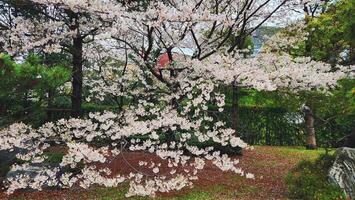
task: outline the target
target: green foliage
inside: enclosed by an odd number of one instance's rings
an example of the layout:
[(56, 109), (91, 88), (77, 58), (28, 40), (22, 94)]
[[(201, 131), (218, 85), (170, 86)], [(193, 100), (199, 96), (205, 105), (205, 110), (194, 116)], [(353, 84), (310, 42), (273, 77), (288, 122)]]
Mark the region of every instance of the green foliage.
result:
[[(254, 91), (250, 92), (246, 96), (241, 98), (239, 102), (244, 104), (262, 107), (279, 107), (284, 109), (290, 113), (299, 113), (299, 109), (303, 103), (312, 109), (315, 119), (315, 126), (317, 142), (320, 146), (334, 146), (340, 138), (351, 133), (354, 128), (355, 114), (354, 87), (355, 83), (354, 79), (346, 79), (338, 81), (338, 87), (326, 93), (313, 90), (299, 92), (294, 95), (292, 91), (258, 92)], [(333, 70), (336, 70), (335, 64), (342, 64), (347, 65), (354, 64), (355, 60), (355, 1), (351, 0), (339, 0), (328, 4), (323, 13), (316, 17), (306, 16), (306, 29), (301, 31), (306, 31), (308, 35), (306, 40), (301, 39), (300, 43), (294, 44), (283, 50), (295, 57), (309, 55), (312, 59), (327, 62), (333, 65)], [(298, 37), (300, 33), (296, 26), (281, 30), (281, 33), (288, 37)], [(261, 124), (257, 130), (265, 130)], [(288, 135), (285, 140), (292, 140)], [(279, 123), (278, 127), (282, 127), (282, 123)], [(297, 125), (302, 130), (303, 126)], [(263, 134), (266, 131), (259, 131)], [(257, 115), (256, 119), (260, 119)]]
[[(66, 68), (58, 64), (45, 66), (43, 65), (44, 61), (39, 57), (33, 54), (29, 54), (24, 60), (19, 63), (14, 62), (9, 55), (1, 54), (0, 55), (0, 118), (11, 116), (11, 118), (18, 118), (18, 115), (26, 115), (30, 112), (29, 108), (34, 108), (31, 110), (36, 110), (40, 105), (42, 100), (46, 98), (45, 96), (48, 90), (53, 90), (70, 79), (70, 71)], [(15, 119), (8, 119), (4, 121), (10, 121)]]
[[(322, 9), (323, 11), (320, 15), (312, 16), (305, 16), (306, 27), (301, 29), (300, 29), (295, 25), (289, 27), (281, 30), (280, 33), (286, 37), (294, 38), (298, 38), (297, 42), (289, 46), (282, 50), (295, 57), (302, 56), (309, 56), (314, 60), (326, 62), (333, 65), (338, 64), (343, 64), (345, 65), (354, 64), (355, 60), (355, 4), (353, 0), (341, 0), (337, 1), (325, 3), (328, 5), (322, 8), (318, 6), (318, 10)], [(307, 34), (306, 40), (298, 37), (305, 33)]]
[(287, 183), (290, 198), (296, 199), (313, 200), (336, 200), (345, 199), (345, 196), (342, 190), (333, 185), (330, 184), (327, 179), (327, 173), (332, 164), (334, 160), (334, 156), (324, 154), (314, 161), (308, 160), (304, 160), (299, 163), (295, 168), (290, 171), (286, 177), (286, 185)]
[(306, 50), (305, 43), (310, 43), (311, 49), (309, 48), (312, 59), (319, 60), (333, 64), (341, 63), (344, 64), (353, 64), (355, 45), (355, 38), (354, 34), (355, 30), (355, 4), (353, 0), (340, 0), (333, 4), (331, 4), (327, 10), (319, 16), (306, 18), (307, 23), (306, 30), (309, 35), (307, 40), (303, 43), (298, 44), (297, 48), (292, 50), (293, 55), (303, 55)]
[[(338, 87), (325, 93), (315, 91), (299, 92), (297, 95), (292, 93), (283, 93), (278, 91), (270, 92), (260, 92), (253, 90), (241, 90), (239, 97), (239, 124), (241, 124), (241, 134), (247, 142), (254, 144), (289, 145), (303, 145), (305, 140), (304, 127), (302, 120), (303, 116), (299, 109), (304, 103), (313, 108), (317, 143), (321, 147), (330, 147), (335, 146), (338, 140), (346, 135), (350, 134), (354, 127), (355, 115), (355, 79), (343, 79), (338, 82)], [(226, 91), (226, 112), (231, 113), (231, 91)], [(291, 121), (296, 118), (300, 119), (293, 122)], [(229, 113), (225, 120), (228, 121)]]
[(333, 90), (331, 94), (325, 97), (319, 98), (313, 98), (316, 119), (315, 123), (317, 134), (319, 142), (324, 143), (328, 143), (327, 147), (328, 146), (334, 145), (338, 140), (346, 135), (350, 134), (355, 127), (354, 123), (355, 119), (355, 79), (348, 79), (339, 81), (339, 87), (335, 90)]
[(47, 156), (47, 157), (44, 162), (46, 163), (53, 164), (57, 164), (61, 163), (62, 159), (63, 158), (65, 154), (61, 152), (45, 152), (44, 155)]
[(31, 54), (25, 59), (23, 63), (18, 64), (11, 60), (10, 56), (4, 54), (0, 54), (0, 82), (5, 83), (0, 85), (0, 97), (5, 97), (12, 93), (13, 94), (20, 95), (26, 92), (30, 89), (38, 91), (41, 91), (57, 87), (65, 82), (69, 80), (70, 74), (69, 70), (61, 66), (56, 66), (46, 67), (41, 64), (42, 61), (35, 55)]
[[(302, 124), (299, 124), (293, 121), (293, 117), (297, 118), (300, 114), (289, 112), (285, 109), (281, 107), (273, 107), (251, 106), (239, 106), (238, 122), (238, 127), (237, 134), (243, 138), (247, 143), (255, 145), (255, 144), (262, 145), (289, 145), (293, 146), (298, 145), (304, 145), (304, 133), (300, 130), (302, 130)], [(231, 107), (226, 107), (227, 112), (231, 112)]]

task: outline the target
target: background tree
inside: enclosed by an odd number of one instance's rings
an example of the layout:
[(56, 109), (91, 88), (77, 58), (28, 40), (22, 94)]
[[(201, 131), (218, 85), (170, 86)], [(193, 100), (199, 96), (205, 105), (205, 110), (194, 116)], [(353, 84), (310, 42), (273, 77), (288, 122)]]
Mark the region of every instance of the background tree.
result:
[(59, 65), (47, 66), (42, 65), (42, 61), (37, 57), (33, 55), (29, 55), (20, 65), (11, 60), (10, 56), (4, 54), (0, 54), (0, 80), (2, 83), (0, 87), (0, 99), (1, 103), (0, 110), (0, 115), (2, 119), (1, 124), (2, 126), (13, 121), (11, 120), (20, 120), (22, 121), (31, 119), (33, 122), (33, 117), (26, 115), (33, 110), (38, 109), (44, 102), (48, 90), (53, 90), (69, 80), (70, 73), (66, 68)]
[[(98, 12), (105, 13), (110, 9), (106, 3), (104, 7), (102, 3), (93, 4), (86, 2), (72, 4), (68, 2), (59, 2), (55, 1), (51, 2), (43, 1), (4, 1), (1, 5), (2, 13), (7, 14), (2, 19), (1, 27), (7, 30), (3, 35), (3, 42), (6, 50), (14, 56), (20, 53), (24, 53), (31, 51), (49, 53), (62, 51), (71, 55), (72, 71), (72, 92), (71, 96), (72, 108), (72, 116), (77, 117), (81, 115), (83, 68), (85, 57), (83, 53), (84, 45), (91, 42), (96, 34), (97, 35), (108, 22), (102, 21), (98, 15), (94, 16), (92, 13)], [(22, 37), (25, 33), (26, 37)]]

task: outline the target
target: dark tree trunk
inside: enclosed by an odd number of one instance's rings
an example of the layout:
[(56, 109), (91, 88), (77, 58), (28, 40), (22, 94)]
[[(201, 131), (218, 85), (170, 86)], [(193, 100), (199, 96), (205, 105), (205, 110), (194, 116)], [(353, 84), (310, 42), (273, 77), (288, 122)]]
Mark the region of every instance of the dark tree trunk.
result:
[[(314, 123), (314, 119), (313, 112), (311, 108), (305, 105), (302, 109), (304, 115), (306, 136), (306, 148), (309, 149), (315, 149), (317, 148), (315, 134)], [(313, 38), (312, 32), (309, 32), (309, 34), (306, 41), (305, 42), (305, 49), (304, 56), (309, 57), (313, 56), (312, 55), (312, 36)], [(307, 26), (308, 25), (310, 21), (311, 16), (308, 9), (305, 3), (305, 7), (304, 11), (306, 12), (305, 22)]]
[[(239, 110), (238, 103), (239, 98), (238, 97), (238, 87), (236, 77), (235, 79), (232, 83), (232, 129), (236, 130), (235, 131), (235, 134), (237, 137), (238, 133), (238, 114)], [(229, 49), (229, 53), (231, 53), (233, 51), (234, 47), (237, 47), (238, 50), (242, 50), (245, 42), (246, 36), (243, 32), (241, 32), (232, 45), (233, 46)], [(247, 54), (243, 54), (244, 58), (246, 58)]]
[(73, 38), (73, 45), (72, 54), (73, 58), (72, 63), (73, 64), (72, 71), (72, 97), (71, 95), (72, 107), (71, 116), (74, 117), (80, 117), (81, 115), (82, 90), (82, 85), (83, 75), (82, 70), (83, 56), (83, 41), (81, 37), (77, 37)]
[(234, 83), (236, 82), (232, 83), (232, 129), (234, 129), (237, 136), (238, 126), (238, 89), (236, 83)]
[(316, 149), (317, 147), (315, 134), (314, 123), (314, 118), (313, 113), (311, 108), (307, 106), (305, 106), (302, 108), (303, 114), (304, 112), (305, 128), (307, 137), (306, 142), (306, 148), (309, 149)]
[(312, 55), (312, 35), (310, 32), (309, 36), (305, 42), (305, 56), (307, 57), (311, 57)]
[(47, 121), (52, 121), (53, 119), (53, 111), (50, 109), (52, 109), (53, 93), (53, 89), (49, 89), (48, 92), (48, 97), (47, 104), (48, 102), (47, 109)]

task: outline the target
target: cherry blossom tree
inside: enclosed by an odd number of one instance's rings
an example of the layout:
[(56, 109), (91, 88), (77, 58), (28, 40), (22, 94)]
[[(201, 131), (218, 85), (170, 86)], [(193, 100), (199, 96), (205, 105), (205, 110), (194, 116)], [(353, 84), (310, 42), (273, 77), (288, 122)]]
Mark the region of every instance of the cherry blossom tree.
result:
[[(338, 80), (347, 78), (354, 79), (354, 74), (355, 66), (343, 66), (339, 65), (333, 66), (327, 63), (317, 61), (313, 61), (309, 58), (305, 57), (300, 57), (292, 58), (289, 54), (283, 54), (276, 57), (273, 54), (267, 53), (259, 55), (256, 59), (260, 59), (255, 64), (259, 63), (262, 67), (267, 69), (270, 73), (270, 78), (276, 86), (280, 92), (292, 93), (296, 95), (319, 93), (326, 95), (332, 94), (328, 92), (336, 88)], [(302, 105), (300, 109), (304, 114), (305, 127), (307, 139), (306, 140), (306, 147), (309, 149), (313, 149), (317, 148), (314, 125), (314, 118), (313, 109), (308, 104), (309, 100), (307, 97), (306, 103)]]
[[(174, 94), (168, 93), (166, 84), (158, 81), (155, 88), (146, 83), (150, 78), (139, 74), (139, 66), (132, 65), (131, 73), (142, 82), (144, 89), (153, 90), (154, 97), (146, 92), (144, 97), (123, 112), (117, 114), (112, 112), (96, 113), (90, 114), (89, 119), (71, 119), (45, 124), (37, 130), (23, 124), (14, 124), (1, 131), (1, 149), (10, 150), (14, 148), (28, 149), (17, 154), (18, 159), (34, 162), (42, 162), (45, 158), (43, 152), (51, 146), (48, 139), (64, 144), (68, 150), (59, 166), (54, 168), (45, 168), (34, 180), (25, 174), (9, 180), (8, 192), (10, 193), (17, 189), (26, 188), (42, 189), (43, 185), (66, 187), (70, 187), (76, 184), (86, 188), (94, 184), (112, 187), (124, 181), (130, 181), (130, 189), (126, 196), (137, 195), (154, 195), (156, 191), (165, 192), (180, 189), (191, 184), (208, 159), (223, 171), (231, 171), (251, 177), (254, 177), (236, 166), (239, 160), (234, 160), (219, 150), (215, 149), (216, 145), (203, 148), (189, 144), (195, 137), (200, 142), (212, 141), (223, 146), (249, 148), (242, 140), (234, 135), (234, 130), (226, 128), (223, 122), (208, 114), (208, 105), (214, 101), (219, 108), (218, 112), (223, 112), (224, 100), (224, 95), (215, 92), (214, 88), (221, 84), (228, 84), (237, 77), (239, 81), (247, 86), (265, 90), (273, 90), (277, 88), (293, 88), (297, 90), (316, 88), (333, 87), (337, 79), (345, 75), (344, 73), (330, 73), (325, 65), (307, 60), (294, 60), (288, 57), (277, 58), (273, 55), (265, 55), (259, 57), (241, 60), (223, 56), (213, 56), (213, 62), (206, 60), (202, 61), (192, 60), (180, 63), (185, 69), (168, 80), (179, 83), (179, 89)], [(144, 150), (159, 157), (164, 161), (156, 162), (148, 162), (143, 160), (138, 164), (143, 168), (147, 168), (152, 171), (148, 174), (141, 171), (135, 171), (128, 175), (116, 174), (110, 177), (110, 170), (106, 168), (97, 168), (96, 163), (109, 163), (111, 158), (117, 156), (123, 156), (126, 150), (131, 151), (140, 151)], [(66, 167), (76, 168), (80, 162), (85, 166), (79, 173), (75, 174), (61, 171)], [(111, 141), (104, 146), (96, 147), (93, 142), (100, 139), (107, 139)], [(12, 171), (21, 171), (31, 166), (27, 164), (13, 166)], [(161, 167), (166, 163), (170, 169), (168, 174), (159, 174)], [(129, 95), (142, 94), (142, 88), (137, 88), (137, 93), (133, 92)], [(187, 104), (178, 104), (182, 98), (188, 99)], [(177, 99), (178, 105), (171, 105), (172, 99)], [(133, 136), (144, 136), (148, 139), (137, 138)], [(145, 177), (153, 177), (144, 181)], [(324, 75), (324, 80), (318, 79)], [(308, 79), (303, 77), (308, 74)], [(61, 178), (57, 179), (59, 173)]]
[[(202, 63), (196, 60), (188, 64), (196, 64), (196, 69), (191, 67), (188, 71), (176, 74), (182, 89), (172, 95), (168, 93), (161, 93), (160, 97), (146, 95), (144, 99), (119, 114), (108, 112), (90, 114), (89, 119), (78, 119), (60, 120), (54, 123), (47, 123), (36, 130), (24, 124), (14, 124), (1, 131), (1, 149), (10, 150), (14, 148), (27, 149), (17, 154), (18, 159), (34, 162), (42, 162), (45, 158), (43, 151), (50, 147), (49, 139), (62, 143), (68, 148), (67, 152), (59, 166), (54, 168), (45, 168), (34, 180), (25, 175), (9, 180), (8, 192), (12, 192), (17, 189), (28, 188), (41, 189), (44, 185), (68, 187), (78, 184), (82, 187), (86, 188), (93, 184), (108, 186), (115, 186), (125, 180), (130, 180), (130, 189), (127, 195), (154, 195), (156, 191), (167, 192), (191, 185), (191, 181), (197, 178), (197, 172), (202, 169), (207, 159), (224, 171), (231, 171), (253, 178), (251, 174), (244, 173), (242, 169), (237, 167), (238, 161), (232, 158), (211, 146), (201, 148), (190, 144), (192, 140), (197, 140), (201, 143), (211, 141), (222, 146), (227, 146), (245, 148), (249, 147), (239, 138), (234, 136), (234, 130), (224, 127), (224, 122), (216, 120), (207, 111), (209, 103), (216, 102), (222, 113), (224, 104), (224, 95), (213, 92), (216, 84), (225, 80), (224, 74), (219, 75), (218, 71), (212, 72), (206, 67), (199, 68)], [(109, 169), (101, 168), (95, 168), (95, 163), (109, 163), (110, 158), (121, 155), (127, 150), (132, 151), (140, 151), (144, 150), (156, 155), (163, 160), (157, 163), (142, 161), (140, 165), (151, 170), (148, 174), (139, 171), (126, 175), (109, 176)], [(85, 165), (79, 174), (63, 173), (58, 181), (57, 176), (65, 167), (76, 168), (79, 162)], [(186, 105), (180, 105), (178, 110), (170, 103), (173, 98), (179, 99), (184, 97), (190, 100)], [(95, 147), (94, 142), (100, 139), (107, 139), (111, 141), (104, 147)], [(11, 171), (21, 171), (29, 167), (29, 163), (13, 167)], [(168, 165), (169, 169), (168, 174), (159, 175), (159, 171), (163, 164)], [(154, 94), (166, 90), (166, 85), (162, 84), (157, 88), (149, 88), (155, 89)], [(140, 139), (134, 136), (144, 136), (146, 139)], [(153, 177), (144, 182), (146, 177)], [(217, 75), (212, 80), (213, 74)], [(182, 79), (185, 75), (188, 79)], [(124, 148), (128, 143), (128, 149)], [(165, 135), (165, 139), (160, 138)]]
[[(83, 64), (85, 60), (83, 53), (84, 45), (93, 41), (94, 36), (101, 32), (108, 22), (101, 19), (100, 15), (94, 15), (90, 13), (102, 13), (107, 12), (110, 8), (110, 4), (100, 1), (95, 2), (55, 1), (38, 1), (5, 1), (1, 3), (2, 15), (0, 25), (4, 30), (2, 33), (1, 41), (4, 45), (4, 49), (9, 53), (14, 56), (31, 51), (50, 53), (63, 51), (71, 55), (72, 59), (72, 116), (76, 117), (80, 116), (81, 111), (82, 93)], [(28, 9), (32, 11), (29, 15)]]
[[(263, 50), (267, 52), (276, 52), (280, 54), (290, 54), (295, 57), (302, 57), (301, 59), (305, 59), (304, 57), (309, 57), (304, 65), (305, 66), (315, 66), (314, 64), (325, 67), (322, 69), (316, 67), (324, 72), (330, 72), (343, 73), (344, 68), (336, 64), (333, 58), (331, 62), (331, 65), (320, 62), (318, 64), (310, 61), (310, 57), (314, 57), (312, 47), (316, 41), (312, 41), (314, 29), (309, 27), (310, 22), (326, 11), (333, 2), (331, 1), (324, 1), (312, 0), (310, 1), (300, 1), (300, 3), (294, 10), (299, 13), (304, 15), (303, 19), (292, 24), (290, 24), (283, 30), (271, 37), (266, 43)], [(314, 108), (311, 104), (311, 98), (309, 98), (302, 107), (301, 110), (304, 114), (305, 128), (307, 135), (307, 148), (313, 149), (317, 148), (314, 127)], [(327, 73), (324, 77), (332, 76), (335, 79), (328, 85), (321, 85), (320, 82), (327, 83), (325, 80), (316, 76), (319, 81), (319, 85), (309, 85), (310, 89), (320, 88), (325, 89), (331, 89), (334, 87), (335, 83), (341, 77), (345, 78), (339, 74)], [(313, 78), (310, 74), (306, 74), (302, 77), (294, 79), (300, 82), (307, 82)], [(354, 68), (353, 66), (349, 66), (348, 71)], [(300, 49), (303, 44), (304, 48)], [(348, 77), (353, 77), (353, 74)], [(311, 69), (306, 71), (312, 71)]]
[[(76, 185), (85, 188), (95, 185), (110, 187), (116, 186), (124, 181), (129, 182), (130, 186), (127, 196), (138, 195), (153, 195), (157, 192), (167, 192), (189, 186), (198, 178), (197, 173), (204, 168), (206, 162), (210, 162), (223, 171), (230, 171), (251, 178), (255, 177), (238, 167), (239, 160), (228, 155), (223, 149), (229, 147), (236, 151), (240, 149), (251, 148), (236, 135), (233, 129), (226, 127), (226, 123), (218, 119), (215, 114), (224, 110), (225, 102), (225, 95), (216, 89), (221, 85), (234, 85), (268, 91), (284, 88), (296, 90), (334, 86), (337, 79), (345, 76), (347, 71), (330, 73), (326, 65), (305, 59), (297, 60), (287, 56), (263, 55), (253, 58), (244, 58), (240, 53), (244, 39), (264, 23), (293, 6), (295, 2), (284, 0), (272, 1), (268, 0), (178, 1), (147, 1), (144, 6), (134, 2), (54, 0), (32, 0), (27, 2), (35, 7), (39, 17), (32, 19), (21, 16), (14, 16), (15, 25), (8, 28), (2, 41), (6, 50), (14, 55), (20, 52), (38, 50), (50, 52), (67, 51), (72, 55), (73, 75), (73, 105), (74, 117), (79, 116), (82, 90), (82, 83), (89, 88), (91, 94), (87, 96), (87, 101), (111, 99), (121, 104), (119, 112), (90, 113), (88, 118), (72, 118), (46, 123), (37, 129), (22, 123), (16, 123), (0, 131), (0, 150), (22, 149), (15, 155), (26, 163), (12, 166), (11, 171), (16, 172), (23, 171), (31, 167), (31, 163), (44, 163), (46, 158), (44, 152), (54, 144), (62, 144), (66, 151), (61, 163), (56, 167), (44, 166), (33, 180), (28, 174), (20, 174), (7, 180), (8, 193), (24, 188), (42, 189), (46, 186), (71, 187)], [(124, 154), (135, 151), (152, 154), (157, 157), (159, 161), (141, 160), (138, 164), (141, 170), (133, 168), (131, 174), (113, 174), (111, 170), (104, 166), (120, 155), (124, 161)], [(162, 53), (168, 54), (169, 63), (167, 67), (157, 70), (157, 60)], [(173, 49), (184, 48), (193, 50), (192, 56), (173, 57)], [(83, 60), (89, 64), (83, 71)], [(122, 97), (131, 101), (122, 104)], [(209, 105), (215, 105), (217, 110), (210, 109)], [(105, 141), (103, 145), (96, 145), (98, 141)], [(234, 39), (230, 41), (232, 33)]]
[[(163, 51), (167, 52), (172, 61), (171, 50), (175, 47), (191, 47), (197, 49), (193, 57), (202, 60), (221, 50), (232, 54), (241, 45), (245, 37), (253, 32), (266, 21), (271, 19), (289, 1), (285, 0), (269, 1), (271, 0), (261, 1), (248, 0), (240, 1), (231, 0), (219, 1), (154, 1), (140, 2), (124, 1), (120, 2), (114, 1), (61, 1), (33, 0), (35, 1), (4, 2), (2, 8), (4, 12), (4, 22), (0, 25), (5, 29), (3, 42), (7, 51), (13, 54), (34, 49), (42, 49), (48, 52), (64, 50), (72, 55), (73, 68), (72, 91), (72, 104), (73, 116), (79, 116), (82, 97), (82, 66), (85, 59), (83, 52), (84, 44), (94, 40), (95, 36), (99, 38), (106, 37), (114, 38), (117, 42), (126, 44), (130, 54), (135, 54), (139, 59), (140, 64), (144, 64), (154, 75), (159, 80), (168, 83), (161, 75), (152, 70), (157, 55)], [(19, 12), (25, 5), (35, 11), (35, 17), (28, 17), (25, 11)], [(235, 33), (239, 33), (234, 40), (227, 45), (228, 38)]]

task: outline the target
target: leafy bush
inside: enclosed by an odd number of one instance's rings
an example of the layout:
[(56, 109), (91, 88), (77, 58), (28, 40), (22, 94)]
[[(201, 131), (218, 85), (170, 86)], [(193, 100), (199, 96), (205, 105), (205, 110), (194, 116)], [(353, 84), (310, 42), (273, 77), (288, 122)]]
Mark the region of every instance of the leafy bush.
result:
[(288, 189), (289, 193), (289, 197), (293, 199), (316, 200), (334, 200), (345, 199), (345, 195), (341, 189), (329, 183), (327, 179), (327, 173), (332, 164), (335, 156), (331, 155), (324, 154), (314, 161), (306, 160), (301, 161), (294, 169), (290, 171), (286, 177), (286, 182)]

